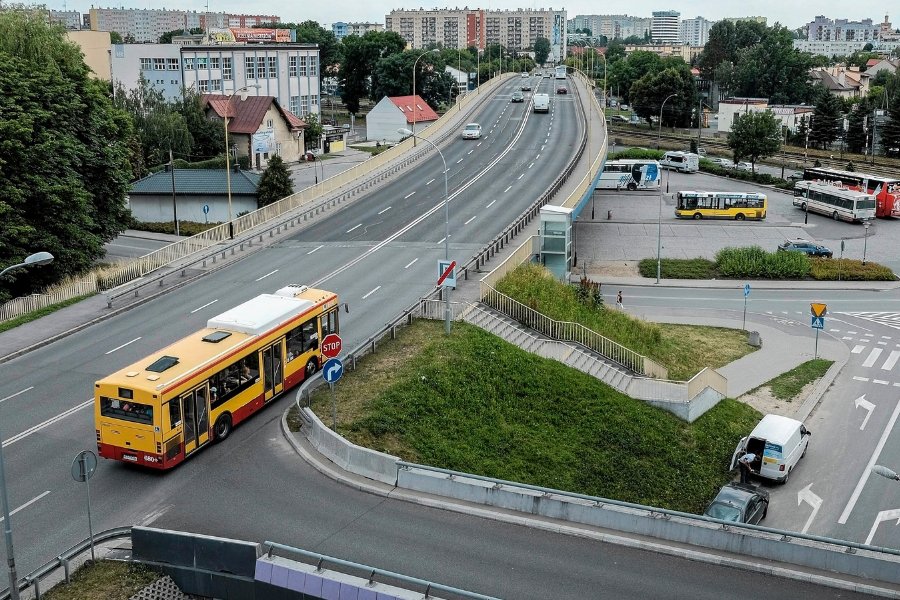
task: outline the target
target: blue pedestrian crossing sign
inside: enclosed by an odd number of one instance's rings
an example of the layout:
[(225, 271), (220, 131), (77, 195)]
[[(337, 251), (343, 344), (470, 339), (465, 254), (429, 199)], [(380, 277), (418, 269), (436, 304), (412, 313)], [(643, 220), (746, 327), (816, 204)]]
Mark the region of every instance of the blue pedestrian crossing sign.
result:
[(744, 296), (745, 298), (749, 296), (751, 288), (749, 283), (746, 283), (743, 288)]
[(825, 318), (821, 316), (817, 317), (818, 316), (811, 316), (811, 327), (817, 329), (824, 329)]
[(332, 358), (324, 363), (322, 370), (325, 381), (329, 383), (334, 383), (340, 379), (343, 373), (344, 367), (342, 361), (337, 358)]

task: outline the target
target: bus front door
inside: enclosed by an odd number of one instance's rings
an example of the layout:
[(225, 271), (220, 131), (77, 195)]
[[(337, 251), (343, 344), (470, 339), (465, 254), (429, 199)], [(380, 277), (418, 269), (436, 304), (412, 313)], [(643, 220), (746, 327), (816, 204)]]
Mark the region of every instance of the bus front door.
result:
[(264, 400), (267, 402), (283, 391), (283, 339), (280, 339), (272, 345), (263, 350), (263, 358)]
[(185, 457), (209, 441), (209, 416), (207, 387), (205, 383), (204, 385), (186, 394), (181, 397), (183, 419), (184, 423), (183, 429), (184, 435), (184, 451)]

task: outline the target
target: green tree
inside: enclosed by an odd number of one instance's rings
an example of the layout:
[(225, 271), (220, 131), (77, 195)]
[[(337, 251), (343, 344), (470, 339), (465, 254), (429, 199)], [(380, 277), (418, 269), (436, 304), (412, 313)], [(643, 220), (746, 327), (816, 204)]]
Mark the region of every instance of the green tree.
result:
[(111, 44), (120, 44), (124, 43), (123, 37), (119, 33), (115, 31), (111, 31), (110, 34), (110, 38)]
[(607, 60), (610, 65), (613, 63), (626, 57), (625, 48), (624, 44), (620, 41), (613, 40), (607, 47), (605, 55)]
[(222, 120), (209, 118), (204, 109), (201, 96), (192, 89), (183, 89), (183, 96), (173, 104), (173, 108), (183, 119), (191, 140), (190, 160), (194, 162), (213, 158), (222, 154), (225, 148), (224, 141), (224, 124)]
[(900, 94), (895, 93), (891, 104), (888, 110), (889, 120), (880, 130), (882, 149), (884, 154), (895, 157), (900, 155), (900, 123)]
[[(695, 83), (686, 64), (684, 69), (671, 67), (657, 73), (648, 73), (631, 86), (630, 97), (634, 112), (644, 119), (659, 118), (662, 108), (662, 125), (689, 126), (693, 108), (696, 104), (696, 94)], [(665, 101), (672, 93), (677, 95)]]
[(412, 89), (412, 81), (413, 67), (416, 67), (416, 92), (434, 109), (447, 100), (447, 92), (453, 82), (453, 78), (444, 69), (445, 65), (440, 54), (430, 54), (420, 58), (422, 51), (414, 50), (388, 56), (378, 61), (372, 76), (372, 99), (379, 99), (385, 96), (396, 96), (409, 95)]
[(774, 155), (781, 147), (781, 123), (769, 110), (760, 112), (750, 112), (737, 116), (728, 137), (728, 143), (733, 152), (735, 162), (745, 159), (749, 159), (755, 172), (755, 164), (759, 159)]
[(323, 130), (318, 118), (315, 113), (309, 113), (302, 118), (307, 127), (304, 130), (304, 140), (307, 149), (319, 147)]
[(536, 38), (534, 45), (535, 58), (536, 64), (544, 65), (546, 62), (551, 50), (550, 42), (547, 38), (541, 37)]
[(617, 61), (609, 65), (608, 74), (609, 88), (617, 90), (620, 97), (626, 101), (630, 100), (630, 91), (632, 84), (648, 74), (654, 74), (664, 69), (663, 60), (657, 54), (646, 51), (635, 51), (622, 60)]
[[(768, 98), (772, 104), (798, 104), (813, 101), (814, 93), (809, 81), (809, 71), (811, 67), (811, 56), (794, 49), (790, 33), (786, 28), (776, 25), (763, 36), (762, 40), (750, 46), (745, 46), (736, 52), (730, 90), (734, 95), (748, 97), (759, 97)], [(754, 30), (741, 27), (737, 31), (744, 31), (747, 40), (756, 39)]]
[(293, 183), (290, 177), (290, 173), (284, 163), (283, 159), (278, 155), (274, 155), (269, 159), (268, 164), (261, 177), (257, 190), (257, 200), (259, 208), (265, 206), (277, 201), (293, 193)]
[(803, 146), (806, 144), (809, 134), (809, 120), (808, 116), (804, 115), (800, 119), (795, 132), (792, 138), (795, 144)]
[(342, 39), (343, 53), (343, 59), (340, 72), (341, 84), (341, 97), (349, 112), (356, 115), (359, 111), (360, 100), (368, 95), (369, 87), (369, 79), (372, 75), (379, 60), (388, 56), (403, 52), (407, 42), (396, 32), (380, 32), (370, 31), (361, 36), (350, 35)]
[(136, 134), (139, 140), (144, 163), (150, 167), (168, 162), (170, 149), (176, 158), (190, 159), (193, 143), (188, 124), (184, 116), (175, 110), (175, 106), (167, 102), (161, 92), (154, 88), (141, 74), (137, 87), (127, 92), (120, 84), (116, 87), (114, 96), (116, 105), (130, 115), (134, 123)]
[(173, 36), (179, 36), (185, 33), (183, 29), (168, 31), (162, 34), (159, 38), (158, 43), (163, 44), (171, 44)]
[(831, 143), (838, 139), (842, 131), (841, 127), (843, 118), (841, 100), (823, 88), (819, 92), (819, 98), (816, 104), (811, 121), (809, 137), (810, 141), (821, 145), (822, 150), (828, 149)]
[(27, 277), (7, 277), (0, 281), (1, 299), (32, 293), (65, 277), (83, 272), (104, 254), (103, 244), (125, 229), (130, 218), (125, 202), (131, 171), (128, 144), (134, 132), (129, 117), (109, 103), (107, 84), (93, 79), (77, 47), (66, 40), (63, 27), (47, 25), (44, 13), (12, 9), (0, 11), (0, 152), (0, 264), (14, 264), (36, 250), (47, 250), (55, 256), (53, 264), (28, 271)]
[(866, 116), (872, 112), (867, 101), (863, 100), (849, 113), (848, 122), (848, 128), (846, 136), (847, 150), (852, 153), (862, 153), (866, 146)]

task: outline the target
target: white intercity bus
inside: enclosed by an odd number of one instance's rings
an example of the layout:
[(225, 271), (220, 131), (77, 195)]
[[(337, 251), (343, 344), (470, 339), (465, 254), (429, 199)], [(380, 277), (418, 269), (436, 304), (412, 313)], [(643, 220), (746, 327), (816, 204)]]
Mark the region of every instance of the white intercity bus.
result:
[(876, 217), (876, 197), (872, 194), (841, 186), (839, 181), (835, 184), (819, 181), (800, 181), (795, 184), (794, 192), (793, 205), (805, 211), (814, 212), (829, 216), (836, 220), (842, 220), (850, 222), (860, 222), (872, 219)]
[(656, 160), (648, 159), (624, 159), (620, 160), (610, 160), (605, 163), (599, 179), (595, 187), (596, 189), (637, 190), (658, 190), (660, 186), (660, 164)]
[(555, 79), (566, 79), (567, 71), (567, 67), (564, 65), (560, 65), (555, 67)]

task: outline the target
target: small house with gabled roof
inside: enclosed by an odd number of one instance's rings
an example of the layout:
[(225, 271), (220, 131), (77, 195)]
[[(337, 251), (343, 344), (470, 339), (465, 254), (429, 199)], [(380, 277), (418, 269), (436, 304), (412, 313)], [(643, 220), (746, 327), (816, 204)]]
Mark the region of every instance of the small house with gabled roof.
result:
[[(202, 223), (223, 223), (228, 221), (228, 177), (225, 169), (175, 169), (174, 175), (168, 168), (133, 182), (128, 197), (128, 205), (135, 219), (142, 222), (172, 222), (177, 214), (178, 221), (190, 221)], [(231, 214), (233, 218), (240, 214), (258, 210), (257, 191), (261, 175), (237, 169), (233, 166), (230, 174), (231, 196)]]
[(366, 138), (371, 141), (399, 142), (403, 137), (397, 131), (402, 128), (412, 130), (415, 122), (415, 132), (419, 133), (439, 118), (435, 111), (418, 95), (409, 96), (385, 97), (374, 106), (366, 116)]
[(203, 94), (202, 103), (209, 117), (221, 119), (229, 118), (228, 127), (229, 144), (232, 150), (232, 160), (237, 156), (249, 156), (251, 168), (258, 170), (265, 169), (271, 156), (277, 154), (287, 163), (296, 163), (305, 153), (305, 144), (303, 132), (306, 127), (304, 122), (280, 105), (274, 96), (248, 96), (242, 99), (239, 94), (229, 96), (218, 94)]

